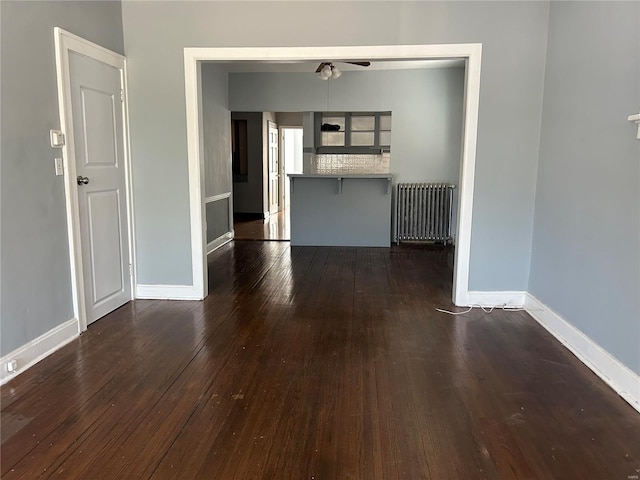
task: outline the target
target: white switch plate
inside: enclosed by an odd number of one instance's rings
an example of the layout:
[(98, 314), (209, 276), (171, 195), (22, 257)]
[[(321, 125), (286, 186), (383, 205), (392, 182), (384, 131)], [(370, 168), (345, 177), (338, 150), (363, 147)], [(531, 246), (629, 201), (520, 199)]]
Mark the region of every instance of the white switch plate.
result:
[(640, 112), (639, 114), (631, 115), (628, 117), (628, 121), (637, 123), (638, 128), (637, 139), (640, 140)]
[(55, 158), (55, 172), (56, 176), (62, 176), (64, 173), (63, 159), (61, 158)]
[(52, 130), (54, 129), (50, 130), (50, 137), (51, 147), (55, 148), (59, 148), (65, 145), (65, 137), (61, 130)]

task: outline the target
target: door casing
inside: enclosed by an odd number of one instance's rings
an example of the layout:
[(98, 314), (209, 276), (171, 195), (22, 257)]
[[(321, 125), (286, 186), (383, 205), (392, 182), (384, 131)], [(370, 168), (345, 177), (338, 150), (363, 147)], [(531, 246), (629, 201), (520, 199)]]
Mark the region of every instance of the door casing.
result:
[(188, 157), (193, 291), (196, 298), (206, 298), (208, 288), (205, 229), (204, 224), (203, 170), (201, 162), (199, 120), (199, 99), (201, 95), (198, 72), (200, 64), (204, 61), (230, 62), (237, 61), (323, 61), (329, 58), (335, 61), (362, 58), (370, 60), (383, 60), (465, 59), (465, 83), (464, 87), (462, 147), (460, 171), (458, 213), (452, 300), (456, 306), (469, 306), (469, 274), (471, 250), (471, 236), (479, 107), (482, 43), (461, 44), (346, 46), (280, 47), (184, 47), (185, 95)]
[(65, 202), (68, 232), (71, 275), (72, 299), (74, 315), (78, 322), (79, 333), (87, 330), (87, 318), (85, 301), (84, 274), (80, 228), (80, 221), (76, 175), (76, 161), (74, 147), (74, 142), (69, 61), (69, 52), (73, 51), (116, 68), (120, 70), (122, 92), (124, 96), (123, 109), (123, 130), (125, 177), (126, 186), (125, 191), (128, 229), (129, 261), (132, 270), (130, 276), (132, 300), (135, 298), (136, 272), (135, 264), (135, 234), (133, 216), (132, 175), (130, 158), (126, 68), (126, 57), (55, 26), (54, 34), (58, 99), (61, 129), (65, 137), (65, 143), (62, 149), (64, 168)]

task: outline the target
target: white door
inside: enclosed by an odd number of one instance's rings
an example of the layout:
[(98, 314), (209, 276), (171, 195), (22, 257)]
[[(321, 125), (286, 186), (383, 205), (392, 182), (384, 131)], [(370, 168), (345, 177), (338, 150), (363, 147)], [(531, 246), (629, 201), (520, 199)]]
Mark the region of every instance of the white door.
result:
[(74, 52), (69, 52), (69, 61), (75, 161), (76, 165), (84, 292), (87, 323), (91, 323), (131, 300), (126, 186), (123, 133), (123, 108), (121, 71), (117, 68)]
[(268, 157), (269, 171), (269, 211), (271, 214), (279, 212), (280, 198), (280, 173), (278, 147), (278, 126), (272, 122), (268, 122), (269, 159)]

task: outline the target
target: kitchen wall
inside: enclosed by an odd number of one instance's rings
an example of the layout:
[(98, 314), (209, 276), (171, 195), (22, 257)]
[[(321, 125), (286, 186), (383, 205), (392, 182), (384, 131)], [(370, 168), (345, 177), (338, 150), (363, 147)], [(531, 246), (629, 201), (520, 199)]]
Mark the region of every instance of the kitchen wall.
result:
[[(533, 218), (534, 195), (541, 115), (541, 108), (549, 2), (341, 2), (339, 15), (324, 2), (237, 2), (123, 1), (124, 38), (129, 64), (131, 147), (136, 181), (137, 257), (140, 282), (148, 284), (178, 285), (191, 283), (189, 208), (183, 53), (183, 47), (358, 45), (470, 43), (483, 43), (481, 87), (470, 271), (470, 289), (475, 290), (525, 290), (528, 284)], [(166, 225), (171, 225), (174, 233), (165, 242), (156, 241), (166, 233)], [(308, 22), (292, 20), (313, 18), (315, 24), (326, 28), (309, 28)]]
[(297, 111), (299, 112), (292, 111), (294, 112), (277, 112), (276, 115), (277, 122), (279, 126), (296, 127), (302, 128), (303, 124), (303, 111)]
[(637, 127), (625, 119), (637, 111), (640, 103), (640, 2), (552, 2), (551, 6), (540, 155), (538, 170), (530, 286), (531, 293), (638, 374), (640, 369), (640, 142), (636, 139)]
[(57, 95), (53, 27), (58, 26), (119, 53), (124, 53), (120, 2), (113, 1), (41, 2), (4, 1), (0, 2), (1, 116), (1, 171), (0, 180), (2, 229), (0, 235), (1, 290), (0, 295), (0, 355), (5, 355), (73, 317), (70, 270), (63, 177), (54, 175), (54, 158), (62, 152), (49, 146), (49, 129), (60, 129)]
[(427, 68), (429, 69), (347, 71), (338, 79), (323, 81), (313, 73), (233, 73), (229, 75), (229, 101), (233, 111), (248, 110), (381, 111), (392, 111), (392, 138), (391, 169), (395, 182), (449, 182), (457, 185), (459, 181), (461, 149), (464, 82), (464, 68)]

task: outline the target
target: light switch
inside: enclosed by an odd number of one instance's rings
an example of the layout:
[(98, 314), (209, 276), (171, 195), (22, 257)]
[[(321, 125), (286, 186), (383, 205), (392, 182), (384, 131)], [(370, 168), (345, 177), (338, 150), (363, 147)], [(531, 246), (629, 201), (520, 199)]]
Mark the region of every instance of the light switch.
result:
[(61, 158), (55, 158), (55, 172), (56, 176), (62, 176), (64, 173), (63, 159)]
[(628, 121), (633, 122), (635, 122), (638, 128), (637, 137), (638, 140), (640, 140), (640, 112), (639, 114), (631, 115), (628, 117)]
[(51, 147), (55, 148), (59, 148), (65, 145), (65, 137), (61, 130), (52, 130), (54, 129), (50, 130), (50, 137)]

